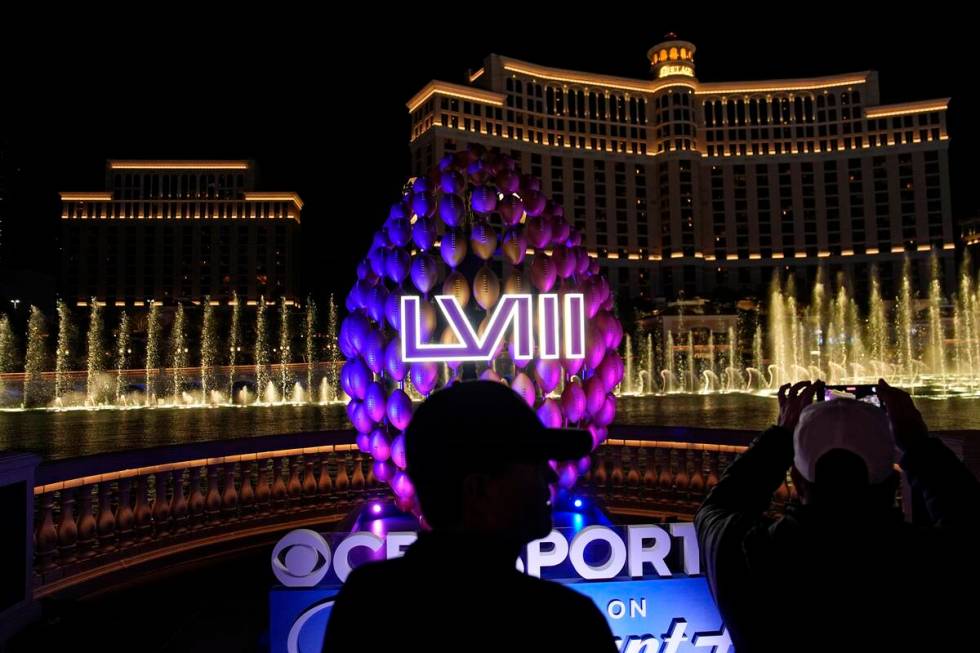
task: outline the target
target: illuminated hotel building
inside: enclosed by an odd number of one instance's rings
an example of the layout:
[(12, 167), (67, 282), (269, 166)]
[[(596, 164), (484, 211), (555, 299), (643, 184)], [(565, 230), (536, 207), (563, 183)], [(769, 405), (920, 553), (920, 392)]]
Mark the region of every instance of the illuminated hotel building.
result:
[(566, 215), (584, 232), (586, 246), (599, 257), (618, 290), (635, 297), (709, 296), (720, 285), (748, 295), (763, 290), (777, 267), (792, 270), (800, 281), (811, 282), (820, 265), (851, 274), (860, 293), (866, 285), (870, 264), (878, 264), (886, 294), (897, 284), (904, 255), (912, 257), (915, 280), (922, 288), (927, 279), (930, 250), (937, 249), (947, 281), (953, 279), (954, 237), (951, 215), (945, 99), (881, 105), (876, 72), (864, 72), (813, 78), (744, 82), (701, 82), (695, 75), (695, 45), (668, 35), (669, 40), (648, 50), (652, 80), (638, 80), (552, 68), (492, 55), (462, 85), (432, 80), (409, 101), (413, 171), (425, 171), (447, 153), (474, 141), (513, 154), (525, 171), (542, 179), (542, 190), (564, 206)]
[(214, 302), (230, 298), (234, 290), (242, 299), (255, 302), (259, 297), (297, 299), (296, 277), (302, 202), (295, 192), (255, 192), (254, 167), (250, 161), (111, 161), (107, 163), (106, 190), (97, 192), (62, 192), (62, 225), (63, 297), (81, 304), (93, 297), (112, 306), (140, 305), (149, 298), (160, 302), (199, 301), (209, 294)]

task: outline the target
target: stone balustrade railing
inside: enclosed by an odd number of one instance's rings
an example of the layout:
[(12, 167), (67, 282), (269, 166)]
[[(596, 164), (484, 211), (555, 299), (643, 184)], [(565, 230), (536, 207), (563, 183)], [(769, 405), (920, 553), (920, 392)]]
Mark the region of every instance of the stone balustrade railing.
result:
[[(375, 479), (370, 458), (356, 449), (352, 430), (269, 436), (171, 446), (48, 462), (37, 468), (34, 492), (34, 596), (43, 596), (118, 568), (223, 541), (232, 541), (282, 529), (340, 521), (368, 498), (391, 496), (387, 485)], [(653, 520), (690, 519), (719, 476), (756, 434), (746, 431), (659, 427), (617, 427), (593, 456), (593, 465), (580, 481), (580, 487), (595, 498), (610, 514)], [(976, 470), (975, 442), (980, 432), (944, 434), (944, 440)], [(777, 506), (795, 496), (790, 482), (782, 484), (773, 500)]]
[(56, 461), (39, 466), (35, 484), (35, 596), (42, 596), (79, 580), (114, 569), (122, 562), (164, 556), (219, 538), (229, 540), (297, 524), (338, 521), (367, 496), (386, 496), (388, 487), (375, 479), (369, 457), (356, 450), (353, 431), (307, 433), (181, 445)]

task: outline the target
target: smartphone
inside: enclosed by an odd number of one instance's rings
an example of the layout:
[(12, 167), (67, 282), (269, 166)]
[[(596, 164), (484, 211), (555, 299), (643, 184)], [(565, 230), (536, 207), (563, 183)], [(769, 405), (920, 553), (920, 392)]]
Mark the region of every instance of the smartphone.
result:
[(882, 405), (877, 394), (877, 389), (876, 385), (870, 384), (860, 384), (856, 385), (826, 385), (823, 396), (819, 399), (826, 401), (842, 398), (849, 398), (868, 403), (881, 408)]

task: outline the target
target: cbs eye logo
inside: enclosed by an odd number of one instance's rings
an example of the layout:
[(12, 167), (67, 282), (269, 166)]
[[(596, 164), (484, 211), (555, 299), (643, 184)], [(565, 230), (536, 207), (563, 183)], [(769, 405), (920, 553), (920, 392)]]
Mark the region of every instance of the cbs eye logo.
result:
[(272, 570), (278, 581), (288, 587), (312, 587), (321, 582), (329, 570), (331, 561), (331, 551), (325, 539), (317, 532), (307, 529), (298, 529), (292, 531), (279, 540), (272, 553)]

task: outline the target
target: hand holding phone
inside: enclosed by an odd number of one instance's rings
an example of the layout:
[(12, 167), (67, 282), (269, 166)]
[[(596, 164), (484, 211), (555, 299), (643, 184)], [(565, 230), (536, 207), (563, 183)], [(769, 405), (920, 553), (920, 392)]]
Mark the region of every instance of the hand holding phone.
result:
[(825, 385), (824, 394), (817, 399), (827, 401), (842, 398), (849, 398), (872, 404), (880, 408), (883, 407), (879, 398), (878, 393), (877, 386), (869, 384), (848, 384), (843, 385)]
[(883, 379), (879, 379), (879, 384), (875, 387), (892, 425), (892, 430), (897, 444), (903, 451), (915, 441), (928, 436), (928, 429), (920, 413), (909, 394), (902, 390), (889, 385)]

